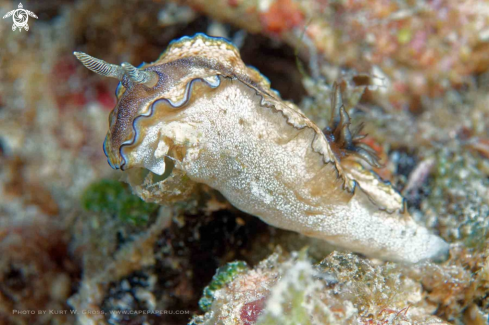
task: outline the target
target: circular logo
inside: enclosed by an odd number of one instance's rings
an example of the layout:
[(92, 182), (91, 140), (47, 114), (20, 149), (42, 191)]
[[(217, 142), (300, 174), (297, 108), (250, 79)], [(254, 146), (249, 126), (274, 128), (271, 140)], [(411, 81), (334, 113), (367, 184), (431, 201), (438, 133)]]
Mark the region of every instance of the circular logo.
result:
[(19, 2), (18, 9), (10, 11), (5, 16), (4, 14), (3, 19), (12, 16), (13, 20), (12, 30), (14, 31), (18, 28), (19, 31), (23, 30), (22, 29), (22, 28), (28, 31), (29, 27), (27, 23), (28, 21), (28, 17), (30, 16), (37, 19), (39, 17), (32, 12), (28, 10), (23, 9), (23, 5)]
[(28, 16), (26, 11), (22, 9), (17, 9), (14, 14), (13, 17), (13, 21), (15, 25), (20, 28), (24, 27), (27, 23), (28, 19)]

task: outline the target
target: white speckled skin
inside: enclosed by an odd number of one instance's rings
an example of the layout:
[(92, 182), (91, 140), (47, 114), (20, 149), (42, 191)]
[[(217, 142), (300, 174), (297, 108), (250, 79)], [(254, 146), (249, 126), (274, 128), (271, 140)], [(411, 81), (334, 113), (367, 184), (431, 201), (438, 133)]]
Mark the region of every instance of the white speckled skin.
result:
[[(287, 123), (285, 116), (270, 105), (262, 105), (262, 98), (256, 90), (238, 80), (221, 77), (221, 85), (213, 90), (203, 83), (196, 85), (190, 101), (181, 112), (171, 116), (170, 127), (163, 118), (153, 126), (147, 125), (148, 133), (160, 135), (152, 139), (159, 144), (164, 137), (169, 138), (176, 146), (185, 146), (186, 154), (176, 168), (183, 169), (193, 181), (204, 183), (218, 190), (236, 207), (246, 212), (259, 217), (266, 222), (277, 227), (299, 232), (309, 236), (317, 237), (354, 251), (389, 260), (413, 262), (434, 257), (447, 250), (447, 243), (414, 222), (410, 216), (397, 213), (389, 214), (378, 209), (358, 187), (353, 195), (343, 189), (343, 180), (339, 177), (334, 163), (323, 163), (324, 157), (313, 150), (311, 143), (316, 135), (315, 129), (307, 127), (298, 129)], [(139, 146), (138, 150), (151, 154), (151, 145)], [(142, 166), (151, 170), (154, 166), (141, 159)], [(273, 105), (288, 105), (275, 101), (270, 100)], [(138, 159), (133, 157), (132, 164), (138, 165)], [(182, 130), (181, 134), (174, 130)]]
[(322, 239), (351, 250), (382, 259), (414, 263), (426, 259), (442, 257), (448, 253), (448, 244), (416, 223), (406, 211), (402, 197), (355, 162), (338, 158), (322, 131), (302, 113), (298, 107), (282, 100), (270, 90), (268, 82), (254, 70), (244, 66), (236, 49), (226, 42), (199, 35), (173, 44), (160, 59), (148, 67), (160, 73), (160, 82), (152, 89), (141, 86), (131, 86), (122, 93), (112, 118), (107, 140), (107, 150), (111, 165), (126, 169), (134, 167), (146, 168), (159, 175), (165, 172), (165, 156), (175, 161), (175, 168), (182, 170), (192, 181), (206, 184), (218, 190), (236, 207), (258, 217), (272, 225)]

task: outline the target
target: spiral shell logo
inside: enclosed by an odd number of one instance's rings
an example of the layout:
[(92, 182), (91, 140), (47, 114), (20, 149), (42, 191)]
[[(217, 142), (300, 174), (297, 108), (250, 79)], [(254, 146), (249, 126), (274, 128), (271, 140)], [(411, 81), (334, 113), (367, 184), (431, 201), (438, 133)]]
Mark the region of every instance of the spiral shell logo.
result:
[(20, 31), (24, 28), (27, 32), (29, 29), (29, 27), (27, 23), (28, 21), (28, 17), (30, 16), (34, 18), (38, 19), (37, 15), (32, 12), (28, 10), (23, 9), (23, 5), (19, 2), (18, 9), (10, 11), (5, 16), (4, 14), (3, 19), (13, 16), (13, 21), (12, 30), (14, 31), (18, 28), (19, 32)]

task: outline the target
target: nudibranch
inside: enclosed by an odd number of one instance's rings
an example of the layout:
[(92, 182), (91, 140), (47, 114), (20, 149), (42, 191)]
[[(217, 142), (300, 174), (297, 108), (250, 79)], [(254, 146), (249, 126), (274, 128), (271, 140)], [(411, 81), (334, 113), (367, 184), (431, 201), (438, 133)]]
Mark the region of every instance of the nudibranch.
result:
[(203, 183), (219, 191), (237, 208), (260, 218), (271, 225), (322, 239), (344, 248), (370, 256), (390, 260), (414, 263), (426, 259), (442, 258), (447, 255), (449, 246), (446, 242), (415, 222), (407, 211), (403, 198), (394, 189), (360, 164), (360, 158), (372, 165), (378, 164), (373, 150), (360, 142), (359, 129), (351, 131), (349, 117), (343, 106), (339, 86), (334, 89), (332, 103), (333, 111), (330, 126), (323, 131), (304, 115), (296, 105), (280, 98), (279, 94), (271, 89), (269, 81), (255, 69), (244, 64), (237, 49), (226, 40), (198, 34), (193, 37), (185, 37), (173, 42), (156, 62), (137, 68), (129, 64), (113, 65), (79, 52), (74, 53), (86, 67), (99, 74), (116, 78), (121, 81), (117, 90), (117, 104), (109, 118), (109, 130), (103, 146), (111, 167), (123, 169), (144, 168), (157, 175), (176, 173), (196, 183)]

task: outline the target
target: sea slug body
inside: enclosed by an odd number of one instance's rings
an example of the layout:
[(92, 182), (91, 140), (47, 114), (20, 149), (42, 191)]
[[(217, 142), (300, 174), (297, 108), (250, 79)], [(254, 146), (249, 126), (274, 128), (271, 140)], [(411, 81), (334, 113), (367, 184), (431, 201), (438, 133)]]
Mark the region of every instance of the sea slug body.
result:
[(110, 166), (121, 169), (144, 168), (158, 175), (167, 175), (170, 161), (174, 170), (194, 182), (207, 184), (221, 192), (235, 207), (260, 218), (271, 225), (326, 240), (341, 247), (382, 259), (414, 263), (424, 259), (439, 258), (448, 253), (448, 244), (416, 223), (408, 213), (403, 199), (393, 188), (360, 165), (357, 159), (363, 159), (372, 165), (376, 165), (376, 157), (369, 147), (359, 142), (359, 130), (351, 131), (349, 117), (343, 108), (340, 89), (336, 87), (332, 102), (334, 108), (330, 126), (323, 131), (305, 116), (297, 106), (280, 98), (270, 87), (269, 81), (255, 69), (245, 66), (236, 47), (223, 39), (198, 34), (192, 38), (186, 37), (172, 43), (156, 62), (137, 68), (125, 63), (120, 66), (109, 64), (79, 52), (75, 53), (85, 66), (100, 74), (117, 78), (122, 81), (117, 93), (118, 101), (109, 118), (109, 129), (104, 147)]

